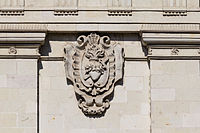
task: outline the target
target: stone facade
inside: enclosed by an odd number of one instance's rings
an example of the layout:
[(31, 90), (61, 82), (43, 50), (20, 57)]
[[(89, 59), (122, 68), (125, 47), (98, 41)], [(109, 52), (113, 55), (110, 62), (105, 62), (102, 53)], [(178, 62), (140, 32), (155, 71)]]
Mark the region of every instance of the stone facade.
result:
[(41, 0), (0, 0), (0, 133), (114, 133), (200, 133), (200, 26), (199, 22), (200, 18), (200, 0)]

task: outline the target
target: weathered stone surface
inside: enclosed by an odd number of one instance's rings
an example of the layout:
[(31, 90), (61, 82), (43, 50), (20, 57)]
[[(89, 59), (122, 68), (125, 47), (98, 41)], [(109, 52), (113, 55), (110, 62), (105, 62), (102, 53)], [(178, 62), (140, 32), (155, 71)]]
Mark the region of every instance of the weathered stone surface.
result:
[(198, 132), (200, 118), (199, 117), (198, 107), (199, 101), (199, 83), (196, 81), (199, 80), (199, 61), (194, 60), (172, 60), (170, 61), (151, 61), (151, 67), (152, 71), (151, 72), (152, 76), (151, 78), (152, 88), (151, 93), (152, 105), (151, 109), (152, 119), (152, 130), (154, 133), (181, 132)]
[[(0, 132), (11, 133), (26, 133), (24, 132), (36, 133), (36, 129), (37, 121), (36, 123), (37, 113), (37, 60), (35, 59), (1, 59), (0, 62), (2, 68), (1, 71), (2, 72), (0, 76), (0, 107), (1, 105), (0, 112)], [(27, 130), (26, 128), (30, 128), (30, 127), (34, 129)]]
[(15, 113), (0, 113), (0, 127), (16, 127), (17, 125), (17, 114)]
[[(200, 133), (200, 73), (200, 29), (199, 0), (41, 0), (0, 0), (0, 133), (39, 133), (57, 133), (158, 133)], [(102, 84), (112, 85), (103, 88), (111, 88), (109, 100), (111, 106), (103, 116), (94, 118), (84, 115), (78, 107), (76, 102), (81, 98), (74, 91), (75, 81), (72, 66), (73, 62), (69, 62), (67, 71), (65, 71), (65, 61), (69, 59), (63, 51), (68, 46), (72, 47), (76, 50), (84, 51), (84, 47), (76, 48), (77, 41), (85, 44), (84, 39), (89, 37), (83, 35), (88, 35), (92, 32), (95, 32), (98, 39), (97, 44), (103, 44), (103, 50), (111, 54), (104, 57), (116, 55), (118, 50), (124, 49), (124, 63), (122, 63), (121, 55), (115, 56), (115, 61), (114, 71), (103, 68), (101, 74), (93, 72), (88, 72), (90, 76), (90, 81), (96, 82), (102, 77), (103, 73), (113, 73), (115, 81), (109, 83), (102, 79)], [(95, 95), (93, 90), (93, 100), (87, 103), (93, 103), (100, 99), (104, 101), (108, 98), (105, 92), (99, 93), (100, 98)], [(103, 63), (99, 60), (95, 59), (92, 63), (85, 61), (82, 66), (92, 65), (97, 66), (102, 63), (107, 65), (111, 62)], [(81, 96), (87, 98), (91, 93), (82, 93)], [(114, 51), (108, 51), (108, 43)], [(112, 45), (119, 44), (115, 49)], [(90, 52), (91, 56), (96, 52)], [(78, 62), (82, 56), (78, 56)], [(124, 70), (120, 70), (123, 66)], [(82, 76), (87, 74), (83, 73)]]
[[(41, 79), (46, 77), (50, 79), (49, 85), (47, 81), (43, 87), (45, 88), (41, 87), (40, 92), (40, 113), (41, 119), (40, 128), (41, 132), (45, 132), (54, 133), (55, 131), (66, 132), (71, 132), (75, 131), (77, 132), (88, 131), (93, 131), (98, 133), (107, 132), (114, 132), (121, 133), (132, 132), (132, 131), (140, 133), (148, 133), (150, 125), (146, 128), (148, 124), (146, 122), (145, 128), (141, 129), (138, 129), (139, 127), (131, 127), (131, 129), (120, 129), (120, 121), (125, 114), (130, 115), (136, 115), (140, 121), (141, 116), (141, 123), (145, 122), (145, 118), (149, 122), (150, 118), (149, 114), (150, 114), (149, 94), (148, 79), (144, 84), (143, 89), (139, 90), (135, 89), (135, 87), (131, 90), (126, 89), (125, 83), (123, 86), (119, 85), (115, 87), (114, 97), (110, 104), (111, 104), (110, 108), (109, 108), (104, 116), (100, 118), (91, 118), (87, 117), (78, 109), (77, 105), (77, 101), (75, 96), (74, 89), (72, 85), (67, 85), (66, 77), (58, 75), (51, 76), (51, 75), (47, 76), (46, 73), (50, 73), (55, 70), (51, 69), (48, 69), (49, 64), (53, 61), (42, 61), (43, 70), (41, 68)], [(63, 61), (57, 61), (57, 67), (62, 70), (64, 69), (64, 65), (61, 62)], [(136, 74), (145, 76), (144, 79), (150, 75), (144, 75), (142, 70)], [(53, 86), (53, 88), (47, 88), (47, 86)], [(137, 76), (135, 80), (132, 81), (137, 81)], [(145, 116), (144, 120), (143, 118), (144, 114)], [(145, 62), (143, 65), (146, 66)], [(140, 75), (139, 79), (142, 77)], [(142, 128), (142, 123), (140, 126)]]

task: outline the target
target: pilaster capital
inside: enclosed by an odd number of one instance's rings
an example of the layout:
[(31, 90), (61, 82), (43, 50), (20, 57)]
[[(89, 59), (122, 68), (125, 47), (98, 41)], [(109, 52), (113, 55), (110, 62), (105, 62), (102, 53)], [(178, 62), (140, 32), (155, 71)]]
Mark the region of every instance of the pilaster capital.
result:
[(30, 26), (24, 25), (0, 25), (0, 58), (37, 58), (40, 56), (39, 51), (40, 46), (44, 44), (45, 39), (46, 35), (46, 31), (41, 29), (42, 28), (35, 26), (37, 25), (28, 25)]
[(186, 33), (164, 32), (144, 32), (140, 35), (142, 35), (142, 44), (147, 47), (148, 51), (148, 57), (152, 59), (200, 59), (200, 33)]

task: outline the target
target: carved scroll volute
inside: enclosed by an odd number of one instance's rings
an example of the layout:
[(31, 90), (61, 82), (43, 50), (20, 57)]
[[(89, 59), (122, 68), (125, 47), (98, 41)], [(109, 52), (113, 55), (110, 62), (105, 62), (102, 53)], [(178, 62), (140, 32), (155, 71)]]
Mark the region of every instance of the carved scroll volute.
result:
[(109, 96), (113, 93), (115, 83), (122, 78), (122, 69), (124, 60), (123, 57), (123, 50), (119, 44), (110, 44), (110, 38), (107, 36), (100, 37), (100, 36), (94, 33), (92, 33), (86, 37), (83, 35), (78, 37), (76, 45), (67, 45), (64, 50), (65, 52), (65, 63), (66, 75), (68, 79), (72, 81), (74, 86), (75, 92), (78, 96), (78, 103), (84, 114), (89, 115), (101, 115), (110, 107), (109, 101), (110, 103)]

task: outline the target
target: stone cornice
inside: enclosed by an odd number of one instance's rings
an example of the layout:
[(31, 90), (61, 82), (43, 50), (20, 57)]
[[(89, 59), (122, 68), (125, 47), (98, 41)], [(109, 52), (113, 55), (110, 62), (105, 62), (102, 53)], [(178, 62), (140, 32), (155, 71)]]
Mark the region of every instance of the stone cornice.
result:
[(200, 34), (195, 34), (189, 33), (191, 34), (185, 33), (142, 33), (142, 41), (144, 46), (151, 45), (159, 45), (165, 47), (163, 46), (172, 45), (188, 45), (190, 47), (192, 45), (199, 45), (200, 43)]
[(14, 33), (8, 32), (10, 33), (0, 33), (0, 47), (5, 47), (15, 45), (17, 47), (22, 47), (26, 46), (24, 47), (30, 46), (35, 47), (37, 43), (37, 45), (42, 45), (44, 42), (46, 35), (46, 33), (29, 33), (31, 32), (27, 33)]

